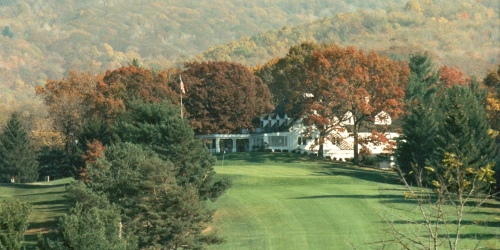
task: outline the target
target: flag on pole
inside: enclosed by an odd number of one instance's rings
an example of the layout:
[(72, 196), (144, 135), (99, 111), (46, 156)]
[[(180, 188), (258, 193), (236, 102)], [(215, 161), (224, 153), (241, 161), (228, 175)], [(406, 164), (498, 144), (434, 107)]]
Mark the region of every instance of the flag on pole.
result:
[(185, 94), (185, 90), (183, 82), (181, 76), (179, 76), (180, 81), (180, 85), (181, 93), (184, 94)]

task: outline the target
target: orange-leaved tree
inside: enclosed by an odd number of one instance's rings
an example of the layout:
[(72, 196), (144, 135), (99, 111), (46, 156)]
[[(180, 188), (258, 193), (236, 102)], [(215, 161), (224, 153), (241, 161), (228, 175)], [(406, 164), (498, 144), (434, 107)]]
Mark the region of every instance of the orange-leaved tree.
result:
[[(311, 63), (307, 66), (308, 78), (306, 82), (311, 93), (305, 93), (309, 95), (305, 124), (314, 126), (319, 131), (320, 141), (319, 155), (322, 155), (322, 143), (333, 130), (341, 127), (352, 130), (354, 141), (354, 163), (359, 164), (359, 155), (358, 148), (360, 127), (369, 121), (373, 122), (378, 115), (385, 114), (396, 119), (402, 111), (405, 88), (409, 74), (408, 65), (397, 62), (373, 52), (366, 53), (353, 47), (344, 48), (336, 46), (330, 46), (313, 52)], [(350, 121), (351, 127), (346, 126), (345, 121)]]
[(90, 108), (87, 104), (88, 96), (96, 86), (100, 76), (95, 76), (90, 73), (78, 73), (71, 71), (68, 77), (59, 81), (53, 80), (47, 80), (45, 86), (37, 86), (36, 91), (37, 95), (42, 97), (43, 101), (47, 105), (49, 114), (52, 120), (54, 130), (62, 134), (65, 147), (65, 153), (69, 155), (72, 150), (71, 146), (78, 137), (86, 120)]
[(309, 92), (305, 84), (307, 77), (306, 67), (310, 62), (313, 52), (321, 47), (318, 44), (306, 42), (299, 45), (292, 46), (285, 57), (271, 60), (263, 66), (257, 68), (255, 74), (259, 76), (268, 87), (272, 95), (272, 100), (276, 107), (276, 112), (281, 115), (283, 113), (294, 118), (301, 118), (304, 112), (305, 104), (305, 93)]
[(167, 72), (154, 72), (150, 70), (132, 66), (122, 67), (102, 74), (94, 75), (90, 73), (77, 73), (72, 70), (67, 78), (60, 80), (47, 80), (45, 86), (36, 86), (36, 94), (42, 97), (49, 110), (49, 115), (53, 122), (54, 130), (60, 132), (63, 136), (65, 147), (65, 153), (74, 169), (79, 169), (83, 167), (83, 162), (77, 150), (88, 151), (87, 144), (93, 140), (100, 140), (103, 144), (102, 137), (107, 136), (95, 134), (93, 130), (89, 131), (88, 127), (96, 121), (103, 126), (108, 127), (115, 119), (119, 113), (125, 111), (132, 101), (137, 100), (144, 102), (160, 102), (167, 99), (174, 103), (178, 102), (177, 94), (170, 88)]
[(444, 66), (440, 68), (439, 73), (439, 80), (444, 86), (445, 87), (451, 87), (454, 85), (469, 85), (471, 81), (470, 77), (469, 77), (461, 71), (459, 69), (452, 67), (448, 66)]
[(138, 100), (149, 103), (154, 102), (160, 102), (167, 99), (173, 103), (177, 103), (177, 95), (170, 87), (168, 73), (163, 71), (157, 72), (152, 72), (151, 70), (131, 65), (126, 67), (122, 67), (111, 71), (107, 71), (97, 85), (91, 97), (93, 115), (109, 120), (113, 120), (120, 111), (126, 109), (128, 105), (131, 101)]
[(184, 100), (184, 106), (187, 112), (187, 117), (191, 126), (196, 133), (200, 134), (223, 133), (239, 132), (238, 129), (253, 129), (252, 121), (261, 114), (272, 111), (273, 106), (271, 106), (269, 88), (248, 68), (238, 63), (222, 62), (185, 63), (185, 69), (182, 73), (182, 79), (185, 86), (186, 96)]

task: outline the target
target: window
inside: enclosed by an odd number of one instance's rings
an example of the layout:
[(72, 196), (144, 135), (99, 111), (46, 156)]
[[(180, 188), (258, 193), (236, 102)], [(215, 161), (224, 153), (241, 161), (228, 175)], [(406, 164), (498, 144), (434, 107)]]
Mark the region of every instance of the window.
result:
[(270, 136), (269, 139), (269, 145), (275, 147), (283, 147), (288, 146), (287, 140), (288, 138), (284, 136)]
[(255, 146), (263, 146), (264, 144), (264, 142), (263, 137), (256, 137), (252, 138), (252, 144)]

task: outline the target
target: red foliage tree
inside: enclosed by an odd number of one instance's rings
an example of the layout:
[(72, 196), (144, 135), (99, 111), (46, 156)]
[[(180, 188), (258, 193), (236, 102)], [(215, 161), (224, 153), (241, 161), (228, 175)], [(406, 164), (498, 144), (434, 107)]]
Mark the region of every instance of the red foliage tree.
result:
[[(103, 156), (106, 150), (106, 146), (103, 145), (101, 141), (95, 140), (90, 141), (92, 142), (87, 143), (87, 149), (86, 153), (82, 155), (82, 160), (84, 161), (85, 165), (92, 165), (96, 166), (98, 164), (98, 160)], [(80, 174), (79, 172), (80, 177), (83, 181), (87, 182), (91, 181), (87, 178), (87, 170), (86, 166), (84, 166), (80, 168)]]
[(187, 112), (187, 117), (192, 128), (198, 134), (226, 133), (239, 132), (238, 130), (244, 128), (249, 129), (253, 128), (252, 122), (258, 115), (272, 111), (273, 107), (270, 102), (270, 94), (266, 85), (246, 67), (238, 63), (220, 62), (202, 62), (185, 63), (185, 69), (182, 73), (182, 78), (186, 91), (184, 106)]
[(95, 89), (91, 94), (89, 102), (91, 102), (93, 107), (92, 112), (97, 115), (103, 118), (113, 119), (117, 113), (126, 108), (128, 102), (135, 100), (141, 100), (145, 102), (159, 102), (168, 99), (174, 103), (178, 102), (177, 94), (169, 87), (169, 81), (167, 72), (159, 72), (154, 74), (151, 70), (133, 66), (119, 68), (112, 71), (107, 71), (97, 85)]
[(461, 85), (469, 85), (471, 80), (470, 77), (467, 76), (462, 72), (456, 68), (447, 66), (444, 66), (440, 68), (440, 75), (439, 79), (441, 83), (442, 82), (445, 87), (451, 87), (451, 86), (456, 84)]
[(312, 61), (307, 69), (309, 77), (306, 83), (311, 91), (308, 100), (308, 107), (305, 120), (306, 124), (312, 125), (319, 130), (320, 136), (319, 140), (320, 144), (319, 155), (322, 155), (322, 143), (332, 130), (341, 127), (347, 127), (342, 123), (348, 120), (354, 122), (351, 128), (354, 138), (354, 163), (359, 164), (358, 149), (359, 140), (358, 136), (359, 128), (368, 121), (374, 121), (376, 116), (383, 111), (394, 119), (402, 112), (405, 89), (409, 73), (408, 65), (393, 61), (385, 56), (380, 56), (375, 52), (365, 53), (352, 47), (343, 48), (336, 46), (314, 51)]
[(66, 153), (70, 154), (71, 149), (70, 145), (78, 136), (86, 119), (90, 108), (86, 100), (88, 100), (88, 96), (93, 90), (99, 80), (100, 76), (95, 76), (89, 73), (78, 73), (71, 71), (68, 78), (59, 81), (53, 80), (47, 80), (45, 87), (37, 86), (36, 91), (37, 95), (41, 96), (48, 108), (49, 115), (52, 119), (54, 129), (62, 133), (65, 144)]
[[(83, 124), (92, 119), (97, 119), (109, 124), (115, 119), (118, 113), (126, 109), (128, 104), (134, 100), (140, 100), (146, 102), (160, 102), (168, 98), (173, 103), (178, 102), (177, 94), (170, 88), (167, 73), (163, 72), (154, 73), (149, 70), (132, 66), (127, 66), (112, 71), (108, 71), (103, 75), (98, 75), (70, 72), (69, 77), (60, 81), (52, 80), (47, 80), (45, 86), (36, 86), (36, 93), (43, 98), (44, 102), (48, 107), (49, 115), (53, 121), (54, 129), (62, 133), (65, 141), (65, 152), (68, 157), (76, 152), (74, 147), (76, 140), (82, 132)], [(73, 161), (72, 164), (80, 164)]]

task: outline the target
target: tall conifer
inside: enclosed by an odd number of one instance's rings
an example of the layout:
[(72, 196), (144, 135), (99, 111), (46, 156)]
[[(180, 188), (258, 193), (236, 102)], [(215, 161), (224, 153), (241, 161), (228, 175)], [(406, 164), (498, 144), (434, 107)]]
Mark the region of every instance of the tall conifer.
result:
[(489, 133), (489, 126), (485, 109), (481, 102), (485, 95), (478, 93), (477, 83), (472, 82), (471, 87), (455, 85), (448, 89), (439, 99), (437, 107), (440, 111), (438, 116), (439, 122), (437, 137), (435, 141), (436, 145), (436, 149), (434, 155), (431, 159), (431, 165), (440, 168), (446, 153), (455, 155), (462, 165), (475, 171), (494, 162), (496, 147), (494, 139)]
[(38, 163), (36, 159), (35, 149), (34, 148), (31, 140), (25, 127), (22, 123), (18, 113), (13, 113), (3, 131), (0, 135), (0, 181), (5, 182), (9, 182), (12, 176), (14, 176), (16, 182), (27, 183), (36, 181), (38, 177)]
[(434, 140), (437, 132), (437, 125), (432, 107), (438, 87), (437, 82), (438, 82), (439, 74), (433, 71), (433, 64), (426, 54), (416, 54), (411, 57), (409, 64), (411, 73), (407, 87), (405, 100), (406, 102), (407, 115), (403, 118), (403, 132), (396, 151), (397, 161), (402, 171), (406, 174), (412, 172), (418, 175), (422, 174), (422, 170), (433, 153), (435, 146)]

